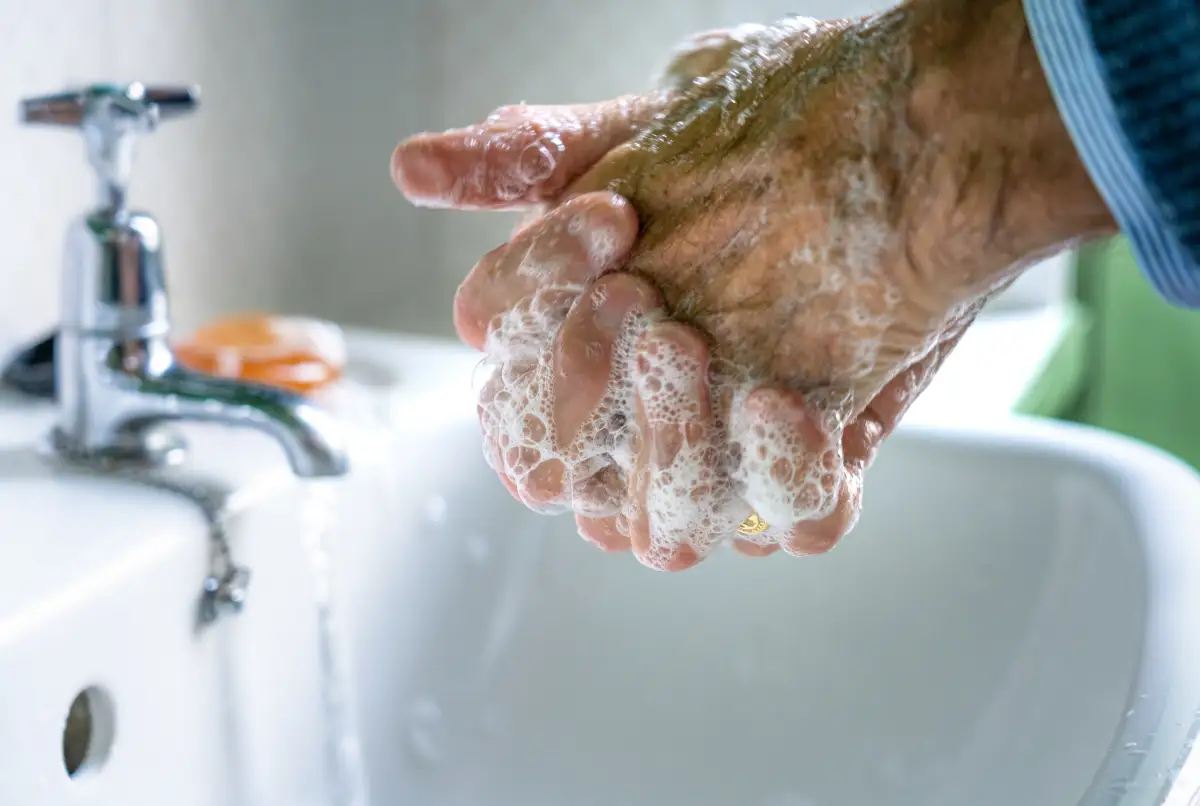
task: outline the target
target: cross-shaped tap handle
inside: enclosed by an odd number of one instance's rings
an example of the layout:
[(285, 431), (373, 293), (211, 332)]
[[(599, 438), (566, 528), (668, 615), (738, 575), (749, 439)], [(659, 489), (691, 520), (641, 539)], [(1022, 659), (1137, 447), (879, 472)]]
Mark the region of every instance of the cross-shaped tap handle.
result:
[(78, 128), (83, 132), (88, 148), (89, 160), (100, 180), (102, 203), (113, 210), (123, 208), (132, 165), (133, 143), (137, 135), (154, 131), (160, 122), (182, 116), (196, 109), (199, 102), (199, 89), (193, 86), (151, 87), (136, 82), (127, 84), (97, 84), (70, 91), (25, 99), (20, 104), (21, 120), (26, 123)]
[(138, 82), (127, 84), (97, 84), (70, 91), (25, 99), (21, 103), (21, 118), (24, 123), (80, 127), (103, 118), (120, 118), (125, 120), (142, 122), (152, 128), (159, 122), (184, 115), (197, 108), (199, 101), (199, 89), (193, 86), (177, 86), (149, 87)]

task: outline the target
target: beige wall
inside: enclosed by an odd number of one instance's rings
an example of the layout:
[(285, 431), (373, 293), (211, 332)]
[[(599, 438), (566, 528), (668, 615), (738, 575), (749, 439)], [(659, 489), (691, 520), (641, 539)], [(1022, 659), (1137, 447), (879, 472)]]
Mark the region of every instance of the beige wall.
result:
[(185, 328), (218, 312), (258, 307), (316, 314), (344, 322), (422, 332), (449, 333), (448, 305), (456, 283), (479, 255), (504, 238), (511, 220), (500, 215), (435, 213), (411, 209), (393, 192), (386, 167), (395, 140), (417, 130), (470, 123), (503, 102), (579, 102), (645, 87), (675, 41), (695, 30), (800, 11), (820, 16), (866, 11), (886, 2), (826, 0), (613, 0), (603, 3), (563, 0), (480, 3), (470, 0), (0, 0), (0, 107), (12, 110), (0, 117), (0, 222), (7, 247), (0, 258), (0, 335), (31, 335), (56, 321), (62, 233), (69, 218), (87, 205), (92, 187), (77, 134), (20, 128), (14, 120), (18, 98), (95, 80), (191, 81), (205, 91), (199, 115), (163, 128), (141, 148), (133, 192), (135, 203), (159, 216), (166, 238), (175, 316)]

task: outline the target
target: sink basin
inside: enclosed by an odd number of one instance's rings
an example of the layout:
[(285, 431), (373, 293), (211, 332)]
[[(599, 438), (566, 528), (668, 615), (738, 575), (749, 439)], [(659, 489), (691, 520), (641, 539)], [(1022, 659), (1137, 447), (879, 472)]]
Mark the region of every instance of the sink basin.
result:
[[(238, 513), (229, 526), (236, 561), (254, 570), (246, 612), (203, 629), (199, 622), (200, 587), (210, 568), (210, 530), (198, 506), (178, 494), (119, 479), (72, 472), (42, 458), (35, 443), (51, 420), (44, 407), (15, 414), (8, 399), (0, 410), (0, 509), (5, 515), (5, 538), (0, 544), (4, 583), (0, 590), (0, 699), (0, 804), (194, 804), (239, 803), (236, 792), (312, 792), (322, 787), (321, 745), (310, 740), (320, 727), (313, 587), (301, 541), (305, 498), (275, 444), (259, 435), (203, 425), (184, 428), (193, 446), (187, 475), (199, 486), (229, 490)], [(18, 441), (12, 425), (39, 425)]]
[[(0, 401), (0, 498), (10, 537), (0, 545), (0, 677), (5, 683), (0, 736), (0, 803), (329, 805), (319, 635), (311, 547), (324, 512), (371, 801), (376, 806), (1144, 806), (1189, 806), (1184, 775), (1200, 703), (1200, 481), (1183, 465), (1140, 445), (1080, 428), (1015, 420), (983, 428), (901, 428), (871, 470), (863, 519), (855, 533), (827, 557), (750, 560), (726, 551), (683, 575), (664, 575), (582, 543), (569, 519), (534, 516), (510, 498), (483, 462), (470, 391), (473, 353), (437, 342), (358, 332), (351, 340), (351, 381), (329, 399), (352, 429), (350, 477), (318, 487), (292, 479), (278, 447), (259, 434), (189, 425), (193, 452), (181, 474), (230, 498), (230, 548), (253, 575), (244, 610), (198, 627), (196, 600), (209, 564), (209, 525), (187, 497), (127, 480), (80, 475), (39, 458), (35, 448), (50, 412), (24, 402)], [(73, 778), (64, 768), (63, 730), (84, 734), (83, 760)]]

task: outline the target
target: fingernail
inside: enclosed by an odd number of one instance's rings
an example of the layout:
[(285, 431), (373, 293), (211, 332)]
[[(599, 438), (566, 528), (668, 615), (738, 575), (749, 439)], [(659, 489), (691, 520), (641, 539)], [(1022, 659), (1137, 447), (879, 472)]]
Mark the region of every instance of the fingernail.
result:
[(676, 572), (688, 570), (699, 564), (702, 558), (693, 547), (686, 545), (681, 545), (665, 563), (664, 571)]
[(631, 205), (619, 196), (604, 194), (590, 194), (570, 202), (564, 208), (564, 213), (569, 206), (571, 214), (567, 227), (568, 234), (577, 240), (587, 255), (591, 269), (597, 274), (613, 268), (624, 258), (632, 246), (638, 231), (637, 216)]
[(595, 326), (604, 333), (616, 337), (622, 335), (628, 318), (631, 312), (644, 305), (639, 285), (630, 276), (614, 275), (600, 279), (591, 292), (591, 301)]
[(403, 144), (398, 148), (393, 161), (393, 180), (408, 199), (418, 206), (431, 207), (443, 207), (449, 204), (454, 187), (454, 179), (446, 170), (441, 160), (427, 147), (415, 144), (407, 145)]

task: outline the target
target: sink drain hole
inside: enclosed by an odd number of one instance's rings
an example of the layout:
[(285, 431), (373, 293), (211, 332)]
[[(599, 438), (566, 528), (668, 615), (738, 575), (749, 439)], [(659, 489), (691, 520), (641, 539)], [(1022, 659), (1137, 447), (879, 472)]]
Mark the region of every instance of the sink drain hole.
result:
[(62, 749), (64, 766), (70, 778), (76, 778), (86, 773), (99, 770), (107, 760), (112, 747), (115, 733), (115, 712), (111, 697), (99, 687), (89, 687), (80, 692), (71, 703), (63, 730)]

